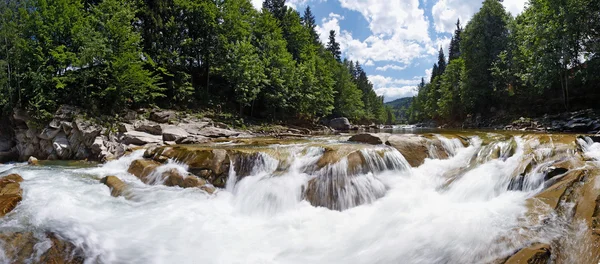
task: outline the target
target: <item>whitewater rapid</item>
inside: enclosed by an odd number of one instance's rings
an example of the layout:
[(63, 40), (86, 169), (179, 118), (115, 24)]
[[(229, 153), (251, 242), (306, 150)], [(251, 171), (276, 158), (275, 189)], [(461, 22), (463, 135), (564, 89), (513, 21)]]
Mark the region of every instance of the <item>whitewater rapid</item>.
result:
[[(512, 156), (475, 163), (473, 159), (482, 148), (480, 139), (474, 137), (467, 148), (451, 140), (442, 143), (451, 155), (449, 159), (427, 159), (419, 168), (400, 168), (366, 175), (366, 181), (380, 182), (384, 196), (371, 202), (342, 211), (313, 206), (302, 198), (302, 189), (310, 178), (299, 168), (319, 157), (318, 151), (305, 153), (291, 164), (287, 173), (274, 177), (268, 174), (276, 164), (268, 158), (247, 177), (240, 180), (230, 178), (227, 188), (210, 195), (198, 189), (184, 189), (159, 185), (147, 185), (126, 172), (129, 164), (143, 155), (141, 151), (95, 168), (79, 168), (52, 166), (41, 167), (14, 165), (0, 167), (0, 171), (20, 174), (25, 180), (21, 185), (24, 191), (23, 200), (13, 212), (0, 220), (0, 229), (15, 231), (53, 232), (84, 250), (88, 263), (375, 263), (485, 263), (514, 251), (521, 243), (498, 243), (511, 240), (519, 230), (524, 229), (522, 216), (527, 212), (526, 200), (541, 190), (539, 184), (523, 191), (508, 191), (511, 174), (519, 165), (523, 154), (524, 140), (515, 138), (517, 148)], [(98, 180), (107, 175), (115, 175), (131, 186), (131, 197), (112, 197), (108, 188)], [(463, 169), (467, 171), (460, 177), (449, 181), (449, 173)], [(536, 237), (537, 241), (549, 241), (553, 237)], [(170, 163), (173, 168), (185, 169), (182, 164)]]

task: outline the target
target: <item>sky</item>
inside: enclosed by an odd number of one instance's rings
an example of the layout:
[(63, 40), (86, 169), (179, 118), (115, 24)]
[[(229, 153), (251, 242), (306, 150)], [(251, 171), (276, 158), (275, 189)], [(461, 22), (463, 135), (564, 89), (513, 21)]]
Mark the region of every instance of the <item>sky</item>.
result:
[[(302, 14), (308, 4), (311, 8), (318, 24), (317, 29), (323, 43), (327, 43), (329, 30), (335, 30), (343, 53), (343, 57), (360, 63), (372, 82), (378, 95), (383, 95), (385, 102), (415, 95), (417, 85), (423, 76), (428, 82), (432, 66), (437, 60), (437, 54), (441, 46), (448, 55), (448, 46), (458, 18), (464, 26), (481, 7), (483, 0), (287, 0), (287, 5), (297, 10)], [(526, 0), (504, 0), (502, 5), (513, 15), (521, 14), (526, 4)], [(262, 0), (252, 0), (253, 5), (259, 9), (262, 5)]]

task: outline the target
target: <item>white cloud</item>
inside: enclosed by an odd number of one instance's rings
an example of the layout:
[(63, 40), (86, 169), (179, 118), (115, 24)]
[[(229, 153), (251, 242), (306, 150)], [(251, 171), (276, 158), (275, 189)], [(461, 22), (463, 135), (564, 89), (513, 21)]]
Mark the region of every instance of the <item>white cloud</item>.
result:
[(379, 71), (386, 71), (389, 70), (387, 69), (400, 71), (406, 69), (407, 67), (406, 65), (402, 66), (389, 64), (382, 67), (377, 67), (376, 70)]
[(375, 92), (380, 96), (384, 96), (384, 102), (389, 102), (400, 98), (407, 97), (411, 97), (417, 94), (416, 87), (417, 86), (403, 86), (401, 87), (397, 87), (383, 88), (375, 89)]
[(374, 66), (374, 62), (372, 60), (368, 60), (362, 64), (365, 66)]
[[(439, 0), (432, 8), (432, 15), (434, 22), (434, 27), (437, 32), (444, 32), (451, 33), (454, 31), (456, 22), (460, 17), (461, 24), (464, 26), (480, 8), (482, 5), (482, 0)], [(504, 0), (503, 4), (507, 10), (514, 16), (520, 14), (523, 10), (527, 0)]]
[(337, 42), (340, 42), (340, 28), (339, 21), (344, 19), (344, 17), (338, 14), (332, 13), (330, 13), (328, 17), (322, 19), (322, 23), (321, 26), (317, 25), (315, 29), (318, 34), (319, 34), (321, 42), (325, 44), (328, 42), (329, 34), (330, 31), (332, 30), (336, 31), (337, 36)]
[(369, 75), (368, 77), (371, 82), (372, 82), (375, 89), (380, 88), (385, 88), (396, 85), (401, 85), (405, 86), (416, 85), (420, 83), (421, 77), (415, 77), (412, 79), (395, 79), (390, 77), (386, 77), (381, 75)]

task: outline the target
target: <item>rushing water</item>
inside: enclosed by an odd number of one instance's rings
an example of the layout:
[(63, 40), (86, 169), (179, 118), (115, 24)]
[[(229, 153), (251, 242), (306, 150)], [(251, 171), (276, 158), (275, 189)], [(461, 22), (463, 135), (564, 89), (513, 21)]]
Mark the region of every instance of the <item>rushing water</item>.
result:
[[(450, 157), (446, 159), (427, 159), (419, 168), (409, 168), (399, 152), (388, 147), (382, 163), (380, 158), (368, 160), (369, 172), (352, 183), (358, 194), (365, 195), (365, 204), (339, 211), (313, 206), (302, 197), (302, 192), (311, 178), (320, 173), (331, 175), (344, 174), (336, 171), (345, 166), (344, 160), (333, 166), (308, 174), (305, 167), (317, 161), (323, 151), (317, 148), (295, 152), (285, 173), (275, 176), (277, 161), (265, 154), (249, 176), (238, 180), (232, 170), (227, 188), (210, 195), (198, 189), (184, 189), (159, 185), (147, 185), (126, 172), (130, 163), (143, 155), (140, 151), (96, 168), (78, 168), (55, 166), (34, 167), (17, 164), (0, 166), (0, 174), (19, 173), (25, 180), (21, 185), (24, 190), (23, 200), (13, 212), (0, 220), (0, 230), (54, 232), (83, 249), (90, 263), (484, 263), (506, 255), (526, 243), (513, 237), (523, 230), (535, 229), (536, 222), (524, 223), (523, 216), (527, 210), (526, 200), (541, 190), (544, 180), (528, 182), (527, 189), (509, 191), (510, 179), (524, 157), (527, 142), (519, 137), (492, 146), (501, 150), (495, 158), (479, 158), (485, 153), (481, 138), (472, 137), (469, 146), (441, 137), (444, 147)], [(108, 188), (98, 182), (105, 175), (115, 175), (131, 186), (129, 199), (112, 197)], [(586, 142), (586, 151), (591, 156), (600, 154), (600, 145)], [(553, 232), (532, 235), (539, 241), (547, 241), (553, 238)], [(171, 161), (165, 168), (187, 169), (182, 165)], [(365, 157), (380, 155), (364, 150)], [(8, 262), (1, 253), (0, 261)], [(453, 173), (462, 176), (452, 178)]]

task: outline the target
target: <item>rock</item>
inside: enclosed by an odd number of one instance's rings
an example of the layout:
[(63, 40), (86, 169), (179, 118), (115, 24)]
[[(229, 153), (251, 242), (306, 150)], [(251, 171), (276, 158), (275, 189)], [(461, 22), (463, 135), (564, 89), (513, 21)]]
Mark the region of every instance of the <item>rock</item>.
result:
[(107, 151), (106, 147), (104, 145), (104, 141), (102, 137), (100, 136), (99, 136), (95, 138), (93, 143), (90, 148), (92, 152), (94, 155), (98, 155), (104, 151)]
[(149, 179), (147, 177), (161, 164), (157, 162), (152, 160), (144, 159), (137, 159), (139, 160), (134, 160), (131, 164), (128, 170), (129, 173), (134, 175), (144, 182), (144, 183), (148, 183)]
[(548, 167), (545, 172), (544, 182), (545, 181), (546, 181), (560, 175), (567, 173), (569, 171), (567, 168), (553, 167)]
[(131, 144), (141, 146), (148, 144), (159, 144), (163, 142), (162, 137), (153, 135), (147, 133), (135, 131), (131, 131), (133, 132), (129, 132), (125, 133), (123, 139), (122, 138), (122, 143), (127, 144)]
[(176, 141), (177, 144), (196, 144), (205, 143), (210, 141), (210, 139), (206, 137), (193, 135), (194, 136), (189, 136), (185, 138), (182, 138)]
[(388, 144), (397, 149), (401, 153), (412, 167), (417, 167), (421, 165), (428, 156), (427, 139), (420, 137), (416, 136), (400, 135), (393, 135), (388, 138)]
[(0, 218), (12, 211), (22, 199), (22, 190), (20, 186), (20, 182), (22, 182), (23, 178), (16, 174), (10, 174), (10, 175), (0, 178)]
[(163, 141), (179, 141), (188, 137), (189, 135), (185, 130), (180, 128), (176, 126), (168, 126), (163, 129), (163, 132), (162, 137)]
[(12, 161), (17, 160), (19, 157), (18, 151), (17, 151), (16, 147), (10, 150), (6, 151), (0, 151), (0, 163)]
[(162, 135), (163, 131), (163, 129), (161, 125), (153, 122), (151, 121), (144, 120), (142, 121), (136, 122), (134, 125), (134, 130), (136, 131), (148, 133), (154, 135)]
[(337, 130), (342, 131), (346, 131), (350, 130), (351, 126), (351, 125), (348, 119), (344, 117), (340, 117), (342, 118), (337, 118), (333, 119), (329, 122), (329, 126), (334, 129)]
[(378, 136), (376, 136), (372, 134), (359, 134), (351, 137), (348, 141), (353, 142), (368, 143), (366, 144), (377, 145), (384, 144), (383, 140)]
[(122, 115), (123, 120), (124, 120), (128, 122), (134, 121), (137, 117), (137, 112), (129, 109), (126, 109)]
[(73, 123), (74, 125), (74, 129), (80, 132), (81, 138), (81, 142), (84, 146), (89, 147), (92, 145), (96, 137), (100, 135), (102, 131), (102, 127), (96, 124), (91, 121), (85, 120), (81, 118), (76, 118)]
[(12, 118), (14, 123), (17, 128), (22, 129), (27, 129), (28, 127), (27, 123), (30, 121), (30, 117), (28, 113), (25, 109), (15, 108), (13, 110), (13, 114)]
[(99, 181), (103, 184), (104, 184), (110, 188), (112, 197), (116, 197), (120, 196), (126, 191), (127, 187), (128, 186), (117, 177), (115, 176), (107, 176), (102, 179)]
[(504, 264), (547, 264), (551, 257), (551, 245), (538, 243), (522, 249), (520, 250), (512, 256), (508, 258)]
[[(2, 232), (0, 235), (0, 252), (4, 252), (4, 257), (7, 263), (31, 263), (64, 264), (83, 264), (85, 259), (83, 252), (71, 243), (65, 241), (52, 233), (42, 234), (44, 237), (40, 239), (40, 235), (35, 235), (31, 232)], [(41, 245), (50, 247), (45, 251), (39, 251)]]
[(212, 127), (205, 127), (199, 131), (199, 135), (206, 137), (212, 138), (216, 138), (225, 137), (225, 138), (238, 136), (242, 133), (238, 132), (220, 128)]
[(150, 120), (160, 123), (167, 123), (171, 120), (174, 120), (176, 117), (176, 115), (174, 111), (166, 110), (163, 111), (159, 110), (154, 110), (150, 115)]
[(206, 127), (209, 126), (210, 123), (209, 122), (199, 121), (192, 121), (192, 123), (186, 124), (180, 124), (177, 126), (183, 129), (188, 133), (191, 135), (201, 135), (201, 130)]
[[(118, 130), (118, 132), (123, 133), (134, 131), (135, 131), (135, 129), (133, 125), (125, 123), (120, 123), (117, 128)], [(146, 131), (141, 131), (144, 132)]]
[(28, 163), (30, 165), (39, 165), (39, 162), (37, 158), (33, 156), (31, 156), (30, 158), (29, 156)]
[(70, 154), (69, 142), (65, 134), (61, 131), (53, 140), (52, 146), (55, 151), (57, 155), (60, 159), (69, 159), (71, 152)]
[(61, 129), (55, 128), (45, 128), (38, 136), (40, 139), (51, 140), (58, 135), (59, 132), (61, 132)]

